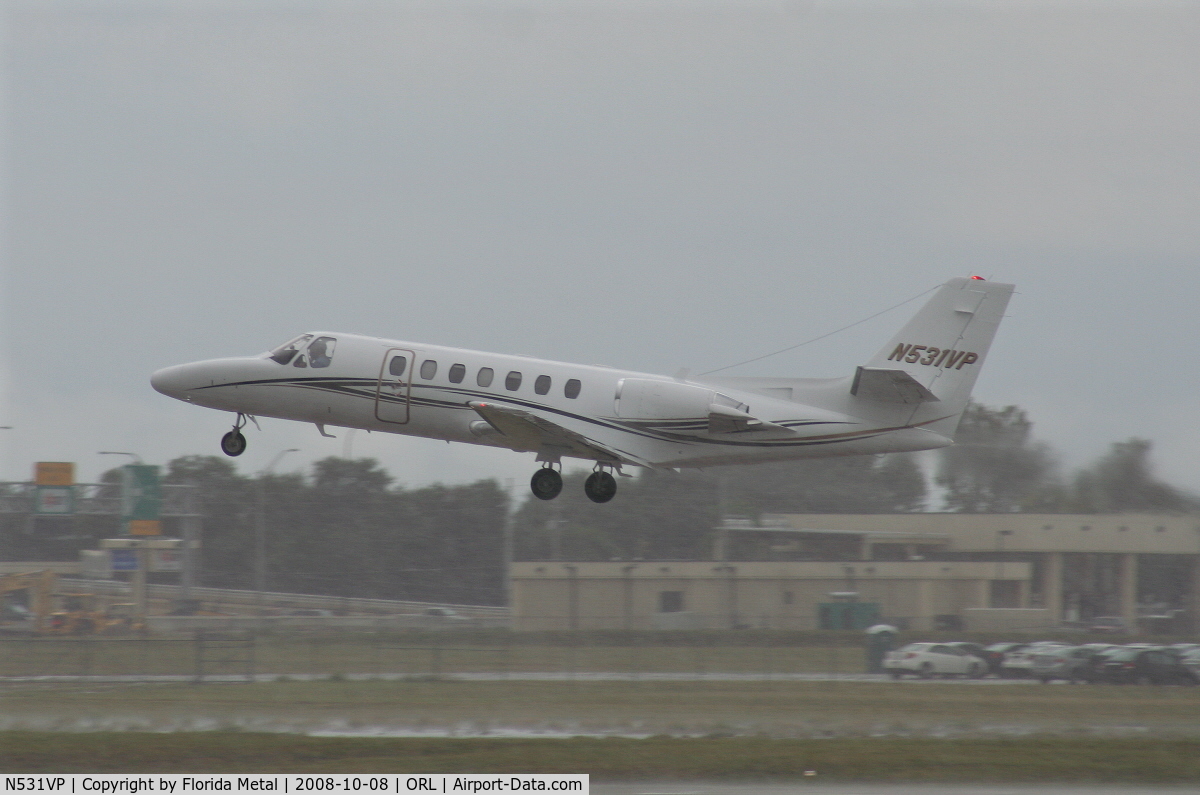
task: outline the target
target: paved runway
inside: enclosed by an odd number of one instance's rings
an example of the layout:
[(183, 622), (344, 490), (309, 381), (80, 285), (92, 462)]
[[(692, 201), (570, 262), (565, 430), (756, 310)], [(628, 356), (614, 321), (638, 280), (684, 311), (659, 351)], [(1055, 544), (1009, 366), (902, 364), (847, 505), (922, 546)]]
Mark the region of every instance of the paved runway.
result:
[[(816, 681), (895, 682), (899, 684), (954, 684), (972, 686), (1041, 685), (1035, 679), (932, 679), (906, 678), (894, 680), (884, 674), (780, 673), (775, 674), (724, 672), (693, 673), (689, 672), (638, 673), (610, 672), (523, 672), (483, 673), (461, 672), (438, 673), (432, 672), (354, 673), (340, 675), (343, 679), (351, 681), (397, 681), (418, 678), (436, 677), (443, 680), (477, 681), (678, 682), (763, 682)], [(137, 682), (152, 683), (187, 682), (195, 680), (195, 676), (179, 674), (155, 675), (132, 674), (128, 675), (64, 675), (0, 676), (0, 682), (86, 682), (105, 683)], [(205, 674), (204, 679), (211, 682), (243, 682), (249, 679), (262, 682), (273, 682), (285, 679), (292, 681), (320, 681), (329, 679), (329, 674), (293, 674), (259, 673), (252, 676), (227, 674)]]

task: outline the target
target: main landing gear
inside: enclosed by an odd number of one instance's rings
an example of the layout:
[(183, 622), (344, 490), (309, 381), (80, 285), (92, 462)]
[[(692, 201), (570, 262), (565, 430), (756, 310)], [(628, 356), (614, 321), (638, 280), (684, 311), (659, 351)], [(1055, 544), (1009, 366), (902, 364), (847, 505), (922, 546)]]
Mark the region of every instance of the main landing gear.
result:
[(612, 474), (604, 470), (596, 470), (585, 480), (585, 494), (592, 501), (596, 503), (606, 503), (614, 497), (617, 491), (617, 484)]
[(246, 415), (238, 413), (236, 422), (232, 430), (224, 435), (221, 439), (220, 444), (222, 452), (231, 457), (239, 456), (244, 453), (247, 447), (247, 440), (240, 430), (246, 425)]
[[(596, 503), (605, 503), (613, 499), (617, 491), (617, 484), (612, 474), (599, 466), (585, 481), (584, 490), (588, 499)], [(552, 500), (562, 492), (563, 482), (560, 472), (551, 465), (538, 470), (531, 478), (530, 484), (533, 495), (540, 500)]]
[(531, 489), (534, 496), (541, 500), (552, 500), (561, 493), (563, 486), (561, 474), (556, 470), (550, 467), (545, 467), (535, 472), (531, 479)]

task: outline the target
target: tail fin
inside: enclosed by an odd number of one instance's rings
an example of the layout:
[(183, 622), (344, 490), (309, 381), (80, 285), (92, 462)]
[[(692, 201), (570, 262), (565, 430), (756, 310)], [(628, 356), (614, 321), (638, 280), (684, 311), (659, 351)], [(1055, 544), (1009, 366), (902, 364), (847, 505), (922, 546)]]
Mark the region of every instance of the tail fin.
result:
[(989, 282), (976, 277), (952, 279), (945, 283), (903, 328), (864, 366), (858, 369), (851, 392), (860, 398), (929, 406), (946, 418), (927, 428), (952, 437), (1013, 291), (1015, 285)]

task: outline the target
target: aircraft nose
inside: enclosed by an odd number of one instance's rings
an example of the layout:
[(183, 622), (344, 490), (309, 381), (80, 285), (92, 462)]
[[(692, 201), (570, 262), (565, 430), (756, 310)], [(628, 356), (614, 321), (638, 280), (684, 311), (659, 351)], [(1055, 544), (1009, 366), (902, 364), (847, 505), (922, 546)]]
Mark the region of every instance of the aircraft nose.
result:
[(185, 393), (191, 388), (195, 386), (195, 378), (189, 375), (189, 365), (177, 365), (162, 369), (152, 374), (150, 381), (152, 387), (157, 391), (168, 396), (185, 400)]

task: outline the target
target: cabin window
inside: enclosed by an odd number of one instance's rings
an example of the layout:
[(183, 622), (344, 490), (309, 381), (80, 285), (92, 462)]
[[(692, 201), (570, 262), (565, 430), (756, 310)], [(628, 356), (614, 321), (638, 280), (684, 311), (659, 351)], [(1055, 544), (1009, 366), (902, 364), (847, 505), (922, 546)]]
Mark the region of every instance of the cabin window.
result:
[(479, 370), (476, 381), (478, 386), (487, 388), (492, 384), (494, 376), (494, 372), (492, 368), (484, 367)]
[(545, 395), (550, 391), (552, 384), (551, 377), (546, 375), (539, 375), (535, 381), (534, 390), (537, 395)]
[(308, 347), (307, 351), (310, 366), (314, 368), (324, 368), (330, 366), (336, 343), (336, 339), (332, 337), (322, 336), (313, 341)]
[(433, 379), (436, 374), (438, 366), (436, 360), (426, 360), (421, 364), (420, 371), (421, 378), (428, 380)]
[(574, 399), (578, 397), (581, 389), (581, 382), (577, 379), (570, 379), (565, 383), (564, 390), (564, 396), (570, 399)]
[(448, 372), (448, 380), (452, 383), (458, 384), (464, 380), (466, 369), (465, 365), (456, 363), (451, 366)]
[(522, 381), (522, 374), (518, 371), (510, 371), (507, 375), (505, 381), (505, 387), (510, 391), (516, 391), (520, 388)]
[(401, 376), (405, 373), (407, 364), (407, 358), (402, 355), (397, 355), (390, 360), (388, 369), (390, 374), (394, 376)]
[(301, 347), (313, 338), (311, 334), (306, 334), (298, 337), (279, 347), (272, 350), (269, 355), (269, 358), (282, 365), (288, 364), (296, 355), (300, 347)]

